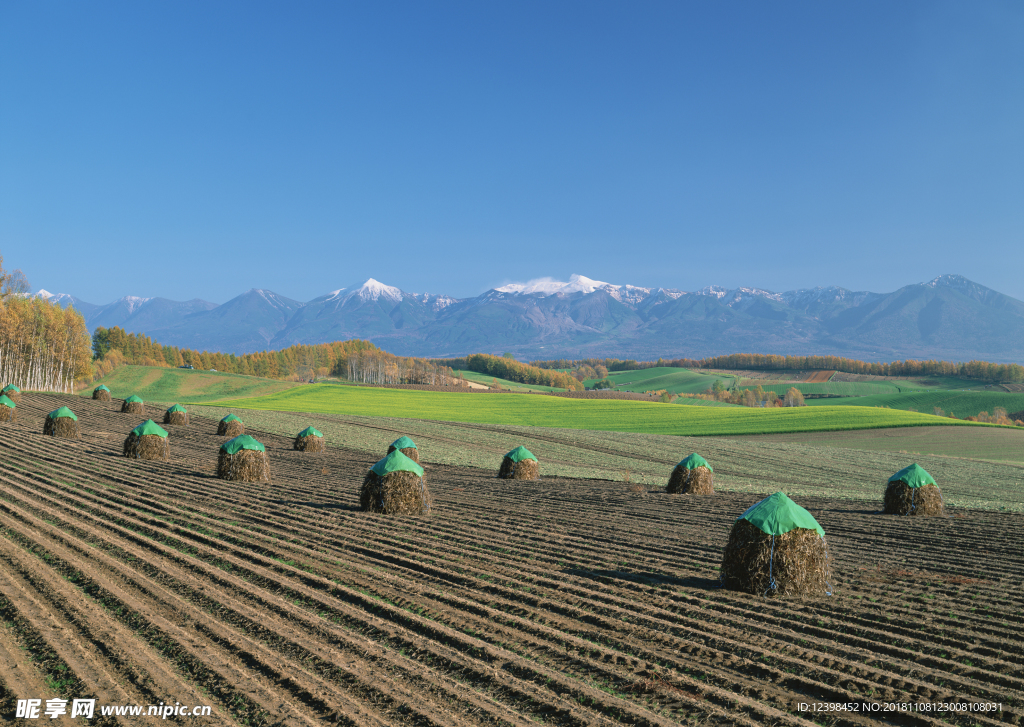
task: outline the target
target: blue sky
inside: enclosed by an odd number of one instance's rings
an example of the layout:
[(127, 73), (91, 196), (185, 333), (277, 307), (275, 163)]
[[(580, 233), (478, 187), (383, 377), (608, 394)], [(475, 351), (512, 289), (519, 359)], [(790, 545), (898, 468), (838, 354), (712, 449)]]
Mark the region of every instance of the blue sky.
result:
[(102, 304), (126, 294), (223, 302), (254, 286), (302, 300), (372, 277), (408, 291), (470, 296), (506, 282), (579, 273), (607, 282), (694, 289), (710, 284), (782, 290), (832, 284), (883, 292), (952, 272), (1024, 300), (1024, 2), (588, 2), (501, 3), (11, 2), (0, 5), (0, 250), (6, 266), (23, 268), (32, 285)]

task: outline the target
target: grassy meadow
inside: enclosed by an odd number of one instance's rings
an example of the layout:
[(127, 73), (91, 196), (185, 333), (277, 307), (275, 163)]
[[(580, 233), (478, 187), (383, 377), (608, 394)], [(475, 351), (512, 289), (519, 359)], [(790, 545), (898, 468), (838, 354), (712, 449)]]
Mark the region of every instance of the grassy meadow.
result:
[(455, 375), (461, 374), (465, 380), (487, 386), (491, 385), (492, 381), (496, 379), (500, 387), (514, 391), (531, 392), (529, 391), (546, 392), (560, 392), (566, 390), (562, 388), (531, 384), (526, 384), (503, 379), (467, 370), (456, 370)]
[(123, 366), (114, 370), (111, 374), (87, 387), (82, 393), (91, 397), (94, 388), (104, 383), (110, 390), (113, 398), (122, 399), (135, 394), (144, 400), (163, 403), (188, 402), (198, 403), (228, 398), (260, 396), (286, 390), (299, 385), (295, 383), (228, 373), (171, 368), (140, 366)]
[[(732, 387), (737, 380), (737, 377), (725, 374), (705, 374), (686, 369), (667, 367), (658, 367), (646, 369), (609, 373), (607, 378), (615, 385), (615, 389), (624, 391), (641, 392), (664, 390), (674, 394), (687, 393), (702, 393), (711, 389), (715, 381), (722, 381), (726, 388)], [(597, 379), (593, 379), (583, 382), (588, 388), (592, 388)]]
[(810, 399), (806, 402), (809, 407), (886, 407), (893, 410), (914, 411), (931, 414), (935, 407), (939, 407), (947, 414), (952, 413), (959, 417), (973, 416), (982, 411), (992, 414), (996, 407), (1003, 407), (1010, 413), (1024, 410), (1024, 393), (1012, 393), (988, 390), (974, 391), (945, 390), (939, 391), (932, 390), (890, 394), (882, 394), (845, 399)]
[(445, 421), (695, 436), (752, 434), (916, 426), (941, 424), (954, 425), (963, 423), (912, 412), (860, 407), (816, 407), (764, 409), (704, 407), (641, 401), (573, 399), (522, 394), (491, 395), (333, 386), (313, 384), (296, 387), (257, 397), (220, 400), (217, 405), (250, 410), (305, 412), (333, 415), (378, 416)]

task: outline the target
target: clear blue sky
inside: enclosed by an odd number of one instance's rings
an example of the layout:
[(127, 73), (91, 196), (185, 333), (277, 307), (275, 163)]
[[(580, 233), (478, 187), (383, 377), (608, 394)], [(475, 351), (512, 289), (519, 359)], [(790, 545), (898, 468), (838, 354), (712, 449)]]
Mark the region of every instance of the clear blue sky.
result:
[(8, 267), (22, 267), (33, 286), (103, 304), (126, 294), (222, 302), (254, 286), (302, 300), (372, 277), (410, 291), (470, 296), (506, 282), (577, 273), (615, 283), (695, 289), (710, 284), (783, 290), (829, 284), (885, 292), (944, 273), (957, 273), (1024, 300), (1024, 3), (1020, 2), (553, 2), (6, 2), (0, 5), (0, 250)]

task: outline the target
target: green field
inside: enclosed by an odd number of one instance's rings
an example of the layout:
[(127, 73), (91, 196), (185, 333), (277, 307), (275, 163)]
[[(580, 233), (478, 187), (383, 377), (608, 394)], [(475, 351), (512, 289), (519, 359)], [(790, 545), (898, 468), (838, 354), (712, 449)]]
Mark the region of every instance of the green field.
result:
[(696, 436), (842, 430), (961, 423), (924, 414), (865, 407), (814, 407), (761, 409), (704, 407), (621, 400), (590, 400), (513, 394), (489, 395), (317, 385), (306, 385), (259, 397), (219, 401), (218, 405), (252, 410), (308, 412), (336, 415), (379, 416), (446, 421)]
[(566, 391), (562, 388), (522, 383), (503, 379), (467, 370), (455, 370), (455, 375), (462, 374), (463, 378), (469, 381), (487, 386), (491, 386), (492, 380), (496, 379), (498, 383), (502, 388), (506, 388), (517, 391), (557, 392)]
[[(817, 395), (824, 394), (847, 397), (858, 397), (916, 392), (937, 392), (947, 390), (961, 391), (966, 389), (984, 391), (984, 385), (977, 382), (971, 382), (948, 377), (931, 377), (933, 378), (896, 379), (860, 382), (833, 381), (826, 383), (808, 383), (802, 382), (761, 384), (764, 391), (773, 391), (782, 397), (791, 387), (795, 387), (805, 395)], [(758, 386), (746, 384), (741, 388), (755, 390)]]
[(1003, 407), (1010, 413), (1024, 410), (1024, 393), (1015, 393), (984, 391), (919, 391), (910, 393), (886, 394), (845, 399), (827, 399), (807, 400), (807, 404), (812, 407), (841, 407), (845, 406), (864, 407), (886, 407), (893, 410), (914, 411), (931, 414), (936, 406), (942, 408), (947, 414), (952, 413), (961, 418), (976, 415), (980, 412), (985, 411), (992, 415), (995, 407)]
[(122, 399), (134, 394), (148, 402), (171, 403), (188, 401), (198, 403), (222, 399), (265, 395), (286, 390), (300, 385), (295, 383), (227, 373), (171, 368), (136, 366), (124, 366), (118, 368), (108, 376), (92, 384), (82, 394), (90, 397), (93, 389), (103, 383), (110, 389), (112, 397)]
[[(616, 390), (639, 392), (665, 390), (672, 394), (687, 393), (703, 393), (711, 389), (715, 381), (722, 381), (726, 388), (732, 387), (738, 378), (730, 375), (697, 373), (691, 370), (671, 367), (657, 367), (646, 369), (609, 373), (608, 378), (615, 386)], [(589, 389), (597, 382), (595, 378), (583, 382)]]

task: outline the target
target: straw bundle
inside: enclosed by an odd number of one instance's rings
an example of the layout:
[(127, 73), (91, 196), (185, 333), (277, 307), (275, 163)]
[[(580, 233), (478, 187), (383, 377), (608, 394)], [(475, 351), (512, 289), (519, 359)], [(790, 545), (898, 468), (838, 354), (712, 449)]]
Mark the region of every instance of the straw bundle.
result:
[(523, 459), (517, 462), (513, 461), (507, 454), (503, 459), (499, 470), (498, 477), (504, 479), (535, 480), (539, 479), (539, 462), (534, 459)]
[(889, 482), (885, 491), (883, 513), (888, 514), (924, 516), (944, 516), (944, 505), (939, 488), (935, 485), (928, 484), (915, 488), (911, 487), (901, 480)]
[[(415, 462), (419, 463), (418, 449), (415, 447), (407, 447), (398, 450), (403, 454), (411, 459)], [(396, 450), (395, 447), (392, 444), (387, 451), (387, 455)]]
[(137, 435), (131, 431), (123, 444), (123, 456), (136, 459), (153, 460), (161, 460), (165, 461), (169, 459), (169, 444), (167, 438), (156, 435)]
[(270, 481), (269, 461), (265, 451), (261, 451), (249, 449), (242, 449), (234, 454), (229, 454), (223, 450), (219, 452), (217, 474), (220, 479), (232, 481), (253, 482)]
[(325, 438), (312, 435), (306, 436), (296, 436), (294, 443), (294, 449), (299, 451), (310, 452), (325, 452)]
[(63, 438), (71, 438), (76, 439), (80, 438), (80, 431), (78, 421), (67, 417), (60, 417), (55, 419), (48, 416), (44, 423), (43, 434)]
[(666, 492), (680, 494), (695, 494), (702, 495), (714, 493), (713, 480), (713, 472), (706, 467), (701, 466), (689, 469), (680, 464), (675, 467), (672, 472), (666, 488)]
[(163, 421), (164, 424), (175, 425), (189, 425), (189, 415), (187, 411), (183, 410), (174, 410), (168, 409), (165, 413)]
[(15, 422), (17, 419), (17, 408), (0, 405), (0, 422)]
[(364, 479), (360, 496), (361, 508), (366, 511), (390, 514), (429, 514), (432, 504), (432, 499), (423, 481), (422, 477), (411, 471), (392, 471), (381, 477), (371, 469)]
[(145, 410), (144, 403), (140, 400), (133, 401), (127, 398), (123, 403), (121, 409), (121, 413), (127, 413), (135, 415), (145, 415)]
[(6, 388), (2, 393), (6, 396), (16, 405), (21, 405), (21, 391), (13, 388)]
[[(720, 573), (723, 587), (759, 595), (820, 595), (827, 592), (828, 568), (827, 550), (824, 538), (813, 529), (797, 528), (780, 535), (770, 536), (742, 517), (734, 525), (724, 552)], [(776, 589), (771, 589), (771, 580), (775, 580)]]
[(226, 421), (223, 420), (219, 422), (217, 432), (218, 435), (225, 435), (231, 437), (235, 437), (244, 434), (245, 429), (243, 424), (238, 418)]
[(112, 397), (109, 390), (98, 388), (93, 391), (92, 398), (93, 400), (104, 401), (110, 401)]

